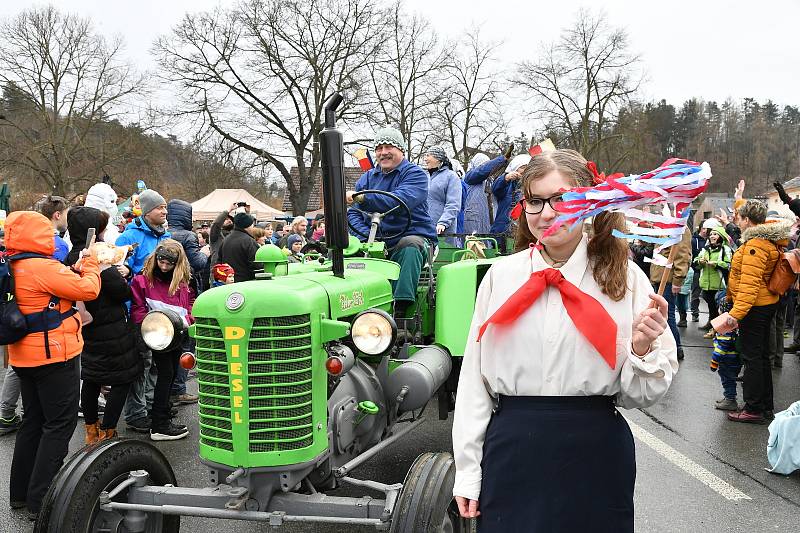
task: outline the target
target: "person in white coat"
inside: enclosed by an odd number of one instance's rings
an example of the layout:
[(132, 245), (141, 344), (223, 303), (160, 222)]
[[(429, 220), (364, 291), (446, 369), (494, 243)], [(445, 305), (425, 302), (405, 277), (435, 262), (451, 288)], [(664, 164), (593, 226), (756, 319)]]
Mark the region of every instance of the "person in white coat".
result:
[(522, 178), (524, 216), (520, 220), (515, 254), (496, 261), (481, 281), (459, 381), (453, 430), (453, 445), (456, 468), (454, 494), (462, 517), (477, 517), (479, 532), (632, 532), (635, 455), (631, 431), (616, 407), (645, 407), (658, 401), (667, 391), (678, 368), (676, 345), (666, 325), (667, 301), (655, 294), (647, 277), (627, 256), (626, 242), (611, 235), (613, 229), (625, 230), (623, 217), (615, 212), (594, 216), (591, 238), (580, 228), (562, 227), (550, 236), (541, 238), (559, 216), (556, 207), (565, 188), (591, 185), (592, 176), (582, 155), (568, 149), (534, 155)]
[(120, 233), (114, 221), (118, 217), (117, 198), (117, 194), (111, 186), (105, 183), (97, 183), (90, 188), (87, 193), (84, 204), (87, 207), (91, 207), (106, 212), (109, 216), (109, 223), (104, 231), (103, 242), (110, 244), (115, 244), (116, 240)]

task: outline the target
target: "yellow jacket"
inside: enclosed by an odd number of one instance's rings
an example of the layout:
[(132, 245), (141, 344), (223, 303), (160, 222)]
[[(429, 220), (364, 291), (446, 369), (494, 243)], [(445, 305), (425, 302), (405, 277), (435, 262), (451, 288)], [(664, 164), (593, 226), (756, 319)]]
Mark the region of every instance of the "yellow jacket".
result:
[(778, 302), (779, 296), (767, 290), (767, 285), (780, 255), (779, 246), (784, 247), (788, 244), (789, 231), (792, 225), (790, 221), (781, 220), (762, 224), (748, 228), (742, 233), (742, 244), (733, 255), (728, 282), (728, 299), (733, 301), (733, 307), (729, 314), (738, 320), (742, 320), (749, 312), (751, 307), (768, 305)]

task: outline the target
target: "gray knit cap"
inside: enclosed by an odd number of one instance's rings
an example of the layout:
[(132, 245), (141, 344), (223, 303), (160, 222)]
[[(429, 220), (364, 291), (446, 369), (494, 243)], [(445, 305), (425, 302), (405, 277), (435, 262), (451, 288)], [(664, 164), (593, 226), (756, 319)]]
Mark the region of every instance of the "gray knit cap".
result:
[(374, 140), (374, 145), (376, 148), (380, 145), (391, 145), (396, 147), (405, 153), (406, 149), (405, 142), (400, 131), (394, 128), (382, 128), (376, 132)]
[(166, 202), (162, 195), (152, 189), (147, 189), (139, 194), (139, 201), (142, 212), (142, 215), (146, 215), (151, 211), (161, 205), (165, 205)]

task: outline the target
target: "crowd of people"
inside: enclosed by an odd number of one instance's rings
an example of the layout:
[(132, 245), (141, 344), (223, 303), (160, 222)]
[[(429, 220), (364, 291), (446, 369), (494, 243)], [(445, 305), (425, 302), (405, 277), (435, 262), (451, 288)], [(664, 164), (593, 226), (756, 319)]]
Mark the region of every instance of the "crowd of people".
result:
[[(155, 441), (183, 439), (190, 433), (187, 427), (174, 421), (179, 406), (199, 401), (186, 387), (189, 372), (177, 363), (182, 352), (192, 350), (192, 340), (184, 336), (178, 344), (162, 351), (150, 349), (142, 339), (141, 324), (148, 311), (167, 309), (177, 314), (187, 327), (193, 322), (192, 305), (197, 295), (212, 287), (256, 279), (255, 255), (260, 246), (271, 243), (284, 251), (288, 262), (302, 262), (307, 244), (325, 242), (325, 219), (320, 214), (312, 220), (299, 216), (287, 222), (257, 222), (244, 201), (222, 210), (214, 220), (195, 226), (190, 203), (180, 199), (166, 200), (158, 191), (144, 188), (133, 195), (130, 208), (120, 218), (117, 194), (107, 178), (71, 202), (60, 196), (46, 195), (29, 211), (11, 212), (0, 232), (0, 252), (8, 257), (18, 305), (24, 315), (52, 312), (43, 327), (28, 330), (22, 339), (7, 346), (8, 362), (0, 400), (0, 434), (18, 432), (11, 474), (11, 507), (25, 508), (35, 517), (49, 483), (65, 458), (69, 441), (81, 417), (87, 445), (115, 437), (122, 418), (128, 431), (147, 433)], [(414, 301), (420, 271), (440, 235), (504, 233), (509, 227), (509, 210), (519, 195), (518, 181), (530, 156), (520, 156), (509, 162), (510, 152), (491, 160), (481, 154), (474, 157), (465, 176), (439, 146), (427, 149), (420, 166), (405, 159), (406, 146), (399, 131), (388, 128), (377, 132), (375, 146), (377, 166), (363, 175), (356, 189), (381, 189), (399, 196), (408, 206), (411, 221), (406, 231), (402, 213), (391, 213), (382, 220), (382, 235), (397, 234), (386, 240), (390, 257), (401, 264), (401, 276), (394, 288), (397, 316), (403, 316)], [(93, 241), (127, 248), (126, 258), (113, 264), (99, 261)], [(357, 198), (363, 212), (390, 211), (394, 204), (369, 193)], [(350, 223), (366, 237), (371, 220), (349, 210)]]
[[(137, 194), (137, 217), (119, 221), (116, 193), (108, 183), (96, 184), (72, 206), (64, 197), (49, 195), (39, 200), (34, 210), (11, 212), (0, 232), (0, 253), (8, 260), (18, 307), (27, 320), (26, 335), (6, 346), (8, 361), (0, 399), (0, 434), (17, 433), (11, 472), (10, 493), (12, 508), (26, 508), (33, 518), (38, 512), (45, 492), (66, 455), (69, 441), (82, 416), (87, 444), (116, 437), (119, 420), (124, 417), (126, 430), (147, 433), (153, 441), (185, 439), (189, 428), (174, 421), (179, 406), (198, 402), (198, 396), (186, 390), (188, 371), (177, 363), (182, 352), (192, 350), (192, 340), (184, 335), (176, 345), (160, 351), (149, 349), (142, 339), (141, 323), (149, 311), (167, 309), (178, 315), (187, 327), (193, 322), (192, 305), (197, 295), (210, 287), (254, 279), (254, 252), (263, 244), (285, 245), (288, 258), (301, 257), (297, 242), (309, 223), (295, 219), (289, 231), (269, 223), (256, 225), (245, 204), (230, 206), (211, 224), (194, 225), (191, 204), (178, 198), (167, 201), (156, 190), (146, 189)], [(105, 243), (128, 252), (113, 263), (98, 260), (95, 243)], [(324, 222), (317, 218), (309, 238), (324, 239)]]
[[(502, 479), (517, 456), (508, 456), (494, 444), (506, 438), (520, 438), (519, 427), (536, 427), (550, 435), (566, 424), (583, 425), (585, 412), (609, 413), (614, 401), (630, 406), (650, 405), (664, 395), (684, 355), (680, 331), (699, 321), (701, 298), (708, 308), (708, 320), (700, 326), (709, 340), (710, 368), (719, 374), (724, 394), (714, 407), (728, 411), (730, 421), (761, 423), (773, 417), (771, 367), (781, 367), (785, 323), (800, 322), (796, 289), (782, 296), (769, 291), (766, 285), (783, 249), (798, 246), (800, 224), (782, 219), (758, 201), (743, 199), (743, 182), (736, 191), (736, 212), (703, 221), (694, 234), (687, 230), (675, 251), (661, 250), (664, 261), (653, 261), (653, 246), (640, 241), (627, 246), (611, 232), (621, 228), (621, 216), (597, 216), (585, 232), (562, 229), (542, 239), (554, 221), (563, 188), (592, 182), (587, 161), (575, 151), (559, 150), (538, 155), (474, 155), (464, 174), (440, 146), (428, 147), (419, 166), (408, 160), (402, 134), (388, 127), (375, 134), (376, 167), (366, 171), (346, 195), (351, 233), (366, 239), (375, 212), (386, 213), (379, 225), (389, 258), (401, 266), (393, 286), (395, 318), (403, 321), (413, 310), (421, 271), (442, 238), (458, 246), (465, 234), (517, 235), (516, 253), (487, 274), (481, 286), (459, 385), (454, 441), (457, 470), (455, 493), (462, 516), (504, 516), (524, 492)], [(190, 373), (179, 364), (180, 353), (194, 349), (187, 336), (159, 351), (145, 345), (140, 327), (148, 311), (169, 310), (190, 326), (194, 299), (209, 288), (256, 279), (256, 252), (269, 243), (283, 250), (288, 262), (302, 262), (308, 245), (325, 241), (325, 219), (299, 216), (286, 223), (257, 221), (243, 201), (227, 207), (212, 221), (195, 226), (190, 203), (145, 188), (137, 196), (137, 216), (119, 223), (116, 194), (108, 182), (94, 185), (79, 204), (54, 195), (43, 198), (34, 210), (11, 212), (0, 235), (0, 251), (7, 255), (16, 284), (15, 295), (22, 314), (45, 317), (20, 340), (7, 346), (9, 362), (0, 399), (0, 434), (17, 431), (10, 486), (11, 505), (37, 515), (46, 489), (66, 456), (69, 441), (82, 416), (87, 445), (114, 437), (121, 418), (129, 431), (147, 433), (153, 441), (185, 439), (190, 429), (174, 420), (180, 406), (199, 401), (186, 387)], [(602, 449), (612, 458), (605, 466), (583, 461), (563, 480), (563, 491), (583, 483), (586, 500), (605, 488), (585, 483), (587, 469), (598, 474), (591, 479), (616, 479), (615, 497), (597, 504), (623, 508), (632, 505), (632, 450), (621, 419), (595, 419), (567, 449), (537, 442), (542, 458)], [(576, 329), (532, 327), (566, 318), (553, 310), (551, 297), (529, 297), (510, 303), (531, 283), (557, 286), (563, 296), (572, 290), (593, 295), (599, 320), (608, 320), (608, 331), (619, 331), (624, 345), (594, 334), (576, 320)], [(93, 241), (128, 247), (124, 260), (108, 264), (99, 259)], [(518, 356), (546, 336), (559, 349), (530, 362)], [(588, 395), (593, 400), (567, 403), (526, 398)], [(480, 357), (508, 359), (488, 375)], [(712, 324), (720, 315), (735, 326), (717, 333)], [(800, 351), (800, 323), (786, 351)], [(549, 420), (543, 412), (551, 408), (564, 412), (562, 421)], [(519, 472), (527, 473), (547, 466), (525, 454), (532, 462)], [(627, 531), (631, 515), (608, 517)], [(500, 324), (517, 328), (517, 336), (494, 330)], [(547, 518), (546, 500), (531, 503)], [(742, 381), (744, 405), (737, 402), (737, 382)], [(786, 200), (800, 217), (800, 201)], [(653, 294), (666, 275), (663, 294)], [(478, 343), (488, 326), (489, 343)], [(396, 209), (399, 197), (409, 210)], [(671, 255), (672, 264), (665, 274), (663, 266)], [(17, 413), (20, 394), (24, 416)], [(538, 483), (535, 476), (518, 483)]]
[[(774, 418), (772, 370), (783, 367), (783, 352), (798, 354), (800, 347), (800, 318), (798, 292), (796, 282), (784, 294), (770, 291), (770, 282), (782, 253), (797, 248), (800, 240), (800, 201), (789, 198), (780, 185), (776, 184), (782, 200), (788, 205), (794, 216), (781, 215), (759, 200), (746, 200), (743, 195), (745, 185), (743, 181), (736, 187), (733, 213), (722, 209), (719, 215), (702, 221), (691, 235), (687, 229), (674, 257), (672, 281), (663, 295), (670, 303), (668, 321), (678, 348), (678, 358), (683, 359), (680, 330), (689, 327), (689, 322), (695, 323), (709, 341), (710, 369), (719, 373), (722, 389), (721, 398), (715, 402), (714, 407), (727, 412), (729, 421), (764, 424)], [(649, 275), (655, 287), (660, 279), (662, 269), (645, 259), (652, 256), (653, 245), (635, 241), (630, 247), (631, 258)], [(730, 328), (714, 328), (714, 322), (723, 313), (730, 322)], [(700, 300), (706, 303), (708, 319), (700, 324)], [(789, 345), (783, 346), (791, 328), (795, 337)], [(738, 401), (737, 383), (741, 383), (743, 404)], [(674, 295), (676, 318), (671, 302)], [(661, 252), (666, 256), (670, 249)]]

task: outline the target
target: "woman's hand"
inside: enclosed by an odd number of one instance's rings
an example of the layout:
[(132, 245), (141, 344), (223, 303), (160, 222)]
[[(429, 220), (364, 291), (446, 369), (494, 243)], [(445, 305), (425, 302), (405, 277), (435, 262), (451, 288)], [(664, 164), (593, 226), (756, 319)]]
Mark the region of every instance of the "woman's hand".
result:
[(480, 511), (478, 511), (479, 500), (473, 500), (463, 497), (459, 496), (455, 496), (455, 499), (458, 506), (459, 512), (462, 518), (475, 518), (480, 515)]
[(115, 265), (117, 270), (121, 275), (123, 278), (127, 278), (130, 273), (130, 269), (125, 265)]
[(641, 357), (647, 354), (653, 342), (666, 330), (668, 306), (667, 301), (661, 296), (654, 293), (649, 295), (652, 301), (650, 306), (640, 313), (634, 321), (632, 329), (633, 333), (632, 338), (632, 347), (635, 354)]
[(723, 227), (728, 225), (727, 224), (731, 221), (727, 213), (724, 208), (720, 208), (720, 213), (721, 214), (716, 217), (723, 225)]

